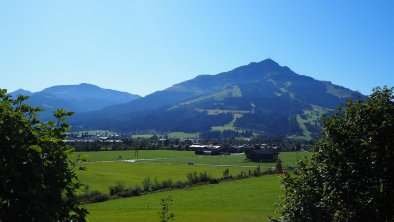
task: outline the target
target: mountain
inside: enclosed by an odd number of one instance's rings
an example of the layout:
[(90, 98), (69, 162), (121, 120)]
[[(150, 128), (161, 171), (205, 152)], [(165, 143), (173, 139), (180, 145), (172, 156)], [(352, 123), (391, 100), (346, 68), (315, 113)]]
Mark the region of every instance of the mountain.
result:
[(347, 99), (356, 97), (359, 93), (350, 90), (327, 81), (319, 81), (307, 76), (297, 74), (287, 67), (281, 66), (270, 58), (259, 62), (239, 67), (232, 70), (214, 75), (200, 75), (195, 78), (172, 86), (164, 90), (153, 93), (145, 97), (124, 104), (107, 107), (101, 110), (78, 115), (71, 119), (71, 124), (77, 129), (108, 129), (122, 131), (145, 131), (149, 130), (159, 132), (181, 131), (186, 132), (200, 132), (204, 135), (211, 136), (247, 136), (259, 134), (265, 137), (284, 137), (310, 139), (318, 135), (321, 128), (319, 119), (321, 115), (328, 112)]
[(83, 83), (78, 85), (62, 85), (50, 87), (45, 89), (40, 92), (45, 93), (51, 94), (61, 99), (66, 100), (72, 103), (78, 107), (76, 111), (79, 112), (84, 112), (102, 109), (102, 108), (113, 105), (126, 103), (134, 100), (141, 97), (140, 96), (124, 92), (108, 89), (104, 89), (92, 84)]
[(31, 105), (41, 107), (46, 111), (40, 115), (44, 119), (46, 119), (52, 115), (53, 110), (61, 108), (79, 113), (80, 112), (86, 112), (103, 109), (105, 107), (118, 104), (123, 104), (134, 100), (141, 97), (140, 96), (124, 92), (108, 89), (104, 89), (94, 85), (84, 83), (77, 85), (62, 85), (50, 87), (38, 92), (33, 93), (22, 89), (9, 93), (14, 97), (19, 94), (31, 96), (27, 102)]
[(18, 95), (22, 95), (29, 96), (34, 93), (32, 92), (27, 90), (21, 89), (19, 89), (15, 91), (10, 93), (11, 96), (13, 97), (17, 97)]

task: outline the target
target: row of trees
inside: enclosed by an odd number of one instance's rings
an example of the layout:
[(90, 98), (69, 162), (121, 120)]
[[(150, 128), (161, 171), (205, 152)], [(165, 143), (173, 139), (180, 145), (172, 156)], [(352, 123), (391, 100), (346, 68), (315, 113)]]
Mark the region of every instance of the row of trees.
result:
[[(90, 142), (82, 141), (71, 142), (68, 144), (73, 147), (75, 151), (95, 151), (118, 150), (189, 150), (189, 146), (193, 144), (193, 140), (184, 140), (172, 138), (167, 138), (163, 139), (155, 135), (149, 138), (139, 138), (135, 139), (131, 138), (122, 138), (122, 142), (118, 142), (94, 141)], [(203, 139), (198, 141), (202, 144), (208, 144), (219, 145), (224, 148), (228, 148), (234, 146), (246, 145), (252, 147), (255, 145), (266, 144), (270, 147), (276, 147), (280, 151), (298, 151), (302, 149), (308, 150), (313, 141), (303, 141), (279, 139), (271, 140), (264, 140), (259, 137), (255, 137), (250, 140), (230, 138), (232, 139)]]

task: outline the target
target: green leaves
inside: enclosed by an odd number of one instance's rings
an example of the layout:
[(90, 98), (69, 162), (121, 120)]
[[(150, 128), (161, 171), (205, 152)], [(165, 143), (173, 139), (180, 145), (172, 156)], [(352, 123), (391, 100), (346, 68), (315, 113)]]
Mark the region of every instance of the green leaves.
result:
[(324, 131), (319, 141), (314, 145), (316, 153), (309, 162), (300, 163), (293, 175), (286, 175), (283, 181), (285, 196), (282, 205), (282, 212), (285, 219), (291, 221), (394, 221), (394, 185), (392, 181), (394, 177), (394, 115), (393, 88), (375, 88), (373, 92), (365, 101), (358, 100), (354, 101), (349, 100), (345, 105), (341, 106), (332, 114), (323, 118)]
[(36, 145), (32, 145), (31, 147), (30, 145), (30, 149), (31, 149), (37, 152), (37, 153), (41, 153), (42, 152), (42, 148), (40, 146)]
[(0, 221), (40, 221), (85, 221), (87, 211), (79, 206), (76, 197), (76, 190), (80, 187), (73, 167), (68, 158), (70, 148), (62, 141), (65, 137), (64, 133), (70, 126), (64, 122), (71, 113), (64, 110), (57, 111), (55, 115), (58, 119), (58, 124), (52, 121), (42, 122), (36, 118), (40, 109), (23, 103), (28, 97), (20, 96), (16, 99), (11, 98), (5, 91), (0, 89), (0, 142), (1, 146), (0, 153)]
[(67, 112), (67, 111), (63, 109), (59, 109), (54, 112), (54, 116), (61, 122), (64, 122), (68, 117), (73, 115), (75, 113), (71, 112)]

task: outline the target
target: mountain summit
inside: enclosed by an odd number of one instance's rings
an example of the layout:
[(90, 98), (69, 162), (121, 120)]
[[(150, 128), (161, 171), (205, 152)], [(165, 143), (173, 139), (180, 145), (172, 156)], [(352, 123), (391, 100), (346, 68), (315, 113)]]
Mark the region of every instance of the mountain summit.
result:
[(109, 129), (123, 131), (144, 131), (149, 130), (160, 132), (180, 131), (187, 132), (201, 132), (205, 135), (244, 135), (259, 134), (266, 137), (284, 137), (310, 139), (318, 134), (321, 127), (319, 119), (322, 114), (329, 111), (348, 98), (356, 97), (357, 92), (335, 85), (330, 82), (316, 80), (310, 77), (297, 74), (287, 67), (281, 66), (270, 58), (257, 63), (253, 63), (214, 75), (199, 75), (193, 79), (176, 84), (164, 90), (153, 93), (125, 104), (111, 106), (99, 111), (78, 115), (71, 121), (73, 125), (82, 126), (86, 129)]
[(118, 104), (126, 103), (141, 97), (140, 96), (114, 90), (104, 89), (92, 84), (83, 83), (78, 85), (62, 85), (50, 87), (36, 93), (21, 89), (10, 93), (14, 98), (19, 94), (30, 96), (30, 99), (27, 101), (30, 105), (42, 107), (45, 111), (41, 116), (44, 120), (48, 118), (52, 115), (53, 110), (61, 108), (76, 112), (86, 112), (103, 109), (105, 107)]

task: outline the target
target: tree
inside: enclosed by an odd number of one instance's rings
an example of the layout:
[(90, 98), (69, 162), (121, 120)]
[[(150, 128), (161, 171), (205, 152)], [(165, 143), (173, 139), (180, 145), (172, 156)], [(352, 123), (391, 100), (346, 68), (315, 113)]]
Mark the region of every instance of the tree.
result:
[(160, 222), (168, 222), (170, 220), (174, 220), (175, 218), (175, 217), (174, 213), (171, 213), (169, 209), (170, 207), (170, 205), (173, 200), (171, 196), (167, 196), (169, 197), (162, 198), (161, 201), (161, 211), (159, 212), (160, 214)]
[(19, 95), (17, 99), (10, 98), (6, 90), (0, 90), (0, 216), (0, 221), (85, 221), (86, 210), (79, 207), (75, 194), (80, 187), (74, 170), (76, 163), (71, 161), (68, 157), (72, 150), (62, 141), (65, 137), (65, 131), (69, 129), (69, 125), (64, 120), (73, 113), (58, 109), (54, 114), (56, 121), (41, 122), (37, 118), (40, 108), (32, 107), (23, 103), (28, 97)]
[(284, 221), (394, 221), (394, 122), (394, 101), (393, 88), (375, 88), (372, 94), (363, 101), (359, 99), (354, 101), (350, 100), (344, 105), (339, 107), (334, 113), (323, 118), (324, 131), (322, 136), (315, 145), (315, 153), (310, 161), (304, 161), (300, 163), (293, 174), (286, 174), (283, 180), (285, 194), (281, 204)]
[(282, 161), (278, 158), (277, 162), (276, 160), (275, 168), (276, 172), (282, 172), (283, 170)]

